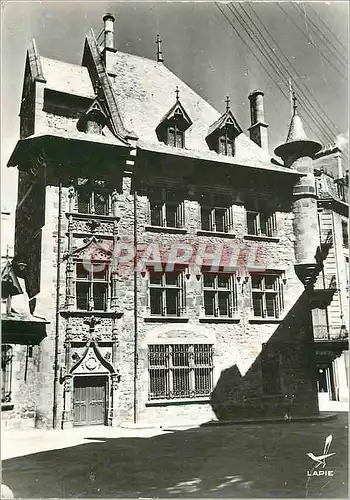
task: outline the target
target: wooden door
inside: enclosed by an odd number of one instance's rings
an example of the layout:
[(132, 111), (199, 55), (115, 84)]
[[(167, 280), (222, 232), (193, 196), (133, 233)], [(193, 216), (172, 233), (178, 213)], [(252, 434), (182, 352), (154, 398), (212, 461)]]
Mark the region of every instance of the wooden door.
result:
[(106, 393), (107, 377), (103, 376), (79, 376), (74, 378), (74, 401), (73, 405), (74, 413), (74, 425), (92, 425), (105, 424), (106, 416)]

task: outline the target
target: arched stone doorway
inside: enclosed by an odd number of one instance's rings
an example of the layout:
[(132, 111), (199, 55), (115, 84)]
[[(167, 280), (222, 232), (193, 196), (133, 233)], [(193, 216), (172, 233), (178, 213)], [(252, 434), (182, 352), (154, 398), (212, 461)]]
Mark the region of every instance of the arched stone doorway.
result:
[(119, 374), (114, 368), (102, 355), (96, 342), (92, 339), (88, 343), (83, 355), (77, 361), (70, 371), (64, 378), (64, 407), (62, 423), (62, 428), (70, 428), (74, 426), (103, 425), (116, 426), (118, 419), (118, 386), (120, 378)]

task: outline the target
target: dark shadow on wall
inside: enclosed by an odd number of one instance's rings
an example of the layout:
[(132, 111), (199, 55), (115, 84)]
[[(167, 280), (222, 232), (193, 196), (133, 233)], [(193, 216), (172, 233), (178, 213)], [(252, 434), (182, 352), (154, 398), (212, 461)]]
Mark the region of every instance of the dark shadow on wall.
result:
[[(80, 445), (68, 448), (43, 452), (3, 461), (2, 466), (3, 481), (13, 492), (15, 497), (28, 498), (211, 498), (219, 497), (226, 498), (306, 498), (346, 498), (347, 486), (347, 416), (344, 412), (335, 420), (315, 424), (305, 423), (220, 426), (186, 430), (147, 438), (136, 437), (124, 438), (97, 438)], [(327, 467), (334, 470), (334, 477), (312, 477), (308, 479), (306, 471), (314, 466), (306, 453), (322, 451), (324, 436), (332, 434), (335, 454), (327, 462)]]
[(247, 372), (242, 376), (239, 368), (235, 365), (223, 371), (211, 396), (211, 405), (216, 415), (219, 420), (228, 420), (240, 418), (279, 417), (289, 419), (295, 416), (317, 415), (319, 413), (316, 377), (315, 355), (310, 304), (310, 297), (305, 290), (263, 347), (261, 352)]

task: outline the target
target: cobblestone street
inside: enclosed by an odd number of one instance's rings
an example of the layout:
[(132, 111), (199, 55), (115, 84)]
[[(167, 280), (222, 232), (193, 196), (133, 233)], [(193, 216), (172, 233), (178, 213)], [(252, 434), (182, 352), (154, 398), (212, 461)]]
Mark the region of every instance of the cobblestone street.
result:
[[(6, 459), (11, 453), (5, 449), (10, 444), (3, 444), (3, 483), (10, 487), (16, 497), (62, 497), (67, 498), (96, 497), (100, 498), (113, 497), (165, 497), (169, 498), (190, 497), (252, 497), (347, 498), (347, 413), (339, 413), (336, 419), (324, 422), (221, 426), (213, 428), (194, 428), (185, 430), (163, 431), (159, 429), (128, 429), (88, 428), (71, 431), (32, 431), (27, 438), (16, 435), (12, 443), (12, 454), (17, 442), (20, 456)], [(330, 433), (334, 437), (330, 451), (336, 454), (327, 460), (325, 471), (333, 470), (333, 477), (307, 477), (307, 471), (313, 471), (314, 463), (306, 454), (322, 455), (325, 439)]]

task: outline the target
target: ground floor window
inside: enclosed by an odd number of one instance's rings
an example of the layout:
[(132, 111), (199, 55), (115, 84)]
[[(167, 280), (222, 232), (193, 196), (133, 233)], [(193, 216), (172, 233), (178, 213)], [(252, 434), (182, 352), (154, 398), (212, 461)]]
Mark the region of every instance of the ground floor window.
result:
[(11, 387), (12, 383), (12, 368), (13, 350), (11, 345), (6, 345), (2, 345), (1, 360), (1, 366), (2, 370), (1, 379), (1, 403), (7, 403), (11, 402), (11, 397), (12, 391)]
[(209, 396), (211, 393), (213, 385), (213, 346), (209, 344), (173, 344), (169, 345), (149, 345), (148, 354), (149, 378), (149, 400), (164, 399), (169, 399), (197, 398)]

